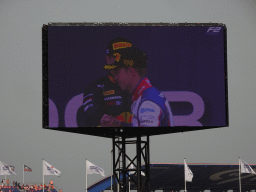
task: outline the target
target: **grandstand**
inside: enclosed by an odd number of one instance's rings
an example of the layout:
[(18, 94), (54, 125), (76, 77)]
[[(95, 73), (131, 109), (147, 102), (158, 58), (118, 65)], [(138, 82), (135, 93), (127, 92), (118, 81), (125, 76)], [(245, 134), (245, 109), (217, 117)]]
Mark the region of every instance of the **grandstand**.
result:
[[(10, 187), (6, 188), (8, 187), (1, 188), (0, 192), (1, 191), (2, 192), (10, 192), (11, 189), (11, 192), (43, 192), (43, 190), (43, 189), (39, 190), (31, 189), (26, 190), (17, 188), (17, 187), (12, 186)], [(59, 192), (55, 189), (50, 189), (51, 192)], [(46, 188), (44, 191), (47, 192), (48, 192), (48, 191)]]
[[(43, 192), (43, 191), (42, 187), (36, 187), (34, 186), (39, 186), (42, 184), (40, 183), (29, 183), (27, 184), (23, 186), (24, 185), (17, 187), (19, 186), (0, 186), (0, 192), (11, 192), (9, 191), (14, 192)], [(55, 186), (54, 187), (53, 189), (47, 189), (50, 187), (46, 186), (45, 187), (44, 192), (58, 192), (59, 190), (59, 188)]]

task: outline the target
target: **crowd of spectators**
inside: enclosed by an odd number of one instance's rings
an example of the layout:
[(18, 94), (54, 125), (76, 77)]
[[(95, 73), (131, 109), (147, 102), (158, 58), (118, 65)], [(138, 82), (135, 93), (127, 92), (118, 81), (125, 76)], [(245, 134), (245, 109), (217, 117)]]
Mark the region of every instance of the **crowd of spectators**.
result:
[[(10, 186), (9, 183), (9, 179), (6, 180), (6, 182), (4, 178), (2, 181), (2, 185), (0, 187), (0, 192), (18, 192), (22, 191), (27, 192), (42, 192), (43, 190), (43, 184), (37, 184), (29, 185), (30, 184), (23, 185), (25, 184), (19, 185), (21, 184), (16, 181), (13, 181), (13, 186)], [(53, 181), (50, 181), (48, 185), (44, 184), (44, 192), (57, 192), (57, 191), (54, 186)], [(60, 192), (62, 192), (61, 188), (59, 191)]]

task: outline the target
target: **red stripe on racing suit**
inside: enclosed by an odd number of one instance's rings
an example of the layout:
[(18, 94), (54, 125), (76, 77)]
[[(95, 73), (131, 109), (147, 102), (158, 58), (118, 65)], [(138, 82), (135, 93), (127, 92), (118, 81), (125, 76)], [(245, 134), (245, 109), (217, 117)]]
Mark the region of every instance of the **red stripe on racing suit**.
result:
[(133, 127), (147, 127), (168, 126), (173, 126), (173, 118), (172, 114), (171, 109), (168, 102), (165, 97), (161, 94), (161, 92), (151, 85), (147, 77), (143, 77), (136, 87), (132, 97), (132, 101), (133, 101), (131, 109), (133, 117), (132, 122)]

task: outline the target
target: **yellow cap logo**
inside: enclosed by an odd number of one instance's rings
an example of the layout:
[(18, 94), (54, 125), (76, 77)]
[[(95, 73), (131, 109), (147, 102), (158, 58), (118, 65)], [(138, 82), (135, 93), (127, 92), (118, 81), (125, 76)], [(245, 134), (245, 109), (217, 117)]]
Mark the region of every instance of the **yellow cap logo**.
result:
[(119, 62), (121, 55), (118, 53), (113, 53), (114, 57), (115, 55), (115, 59), (118, 63)]
[(105, 70), (111, 70), (116, 68), (118, 66), (114, 65), (108, 64), (103, 67)]
[(132, 44), (127, 42), (116, 42), (118, 43), (114, 43), (113, 46), (113, 50), (121, 49), (124, 48), (128, 47), (132, 47)]
[(123, 64), (124, 62), (125, 66), (133, 66), (134, 65), (134, 61), (132, 60), (128, 60), (124, 59)]

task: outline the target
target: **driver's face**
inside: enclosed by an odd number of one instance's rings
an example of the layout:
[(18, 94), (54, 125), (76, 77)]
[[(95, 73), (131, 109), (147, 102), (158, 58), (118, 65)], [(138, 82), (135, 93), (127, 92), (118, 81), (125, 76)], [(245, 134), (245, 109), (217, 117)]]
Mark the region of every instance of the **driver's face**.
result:
[(105, 56), (107, 63), (107, 64), (111, 64), (114, 63), (115, 59), (115, 57), (106, 55)]
[(118, 84), (122, 90), (128, 90), (130, 91), (131, 86), (131, 82), (133, 78), (133, 76), (131, 70), (131, 69), (126, 70), (125, 68), (119, 68), (112, 70), (112, 71), (111, 75), (112, 74), (114, 78), (114, 79)]

